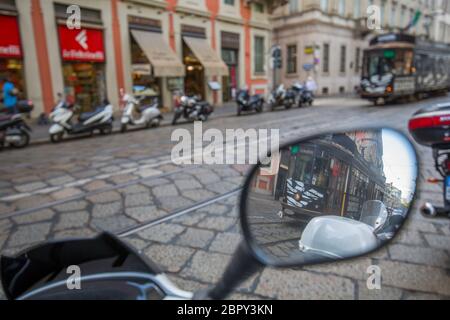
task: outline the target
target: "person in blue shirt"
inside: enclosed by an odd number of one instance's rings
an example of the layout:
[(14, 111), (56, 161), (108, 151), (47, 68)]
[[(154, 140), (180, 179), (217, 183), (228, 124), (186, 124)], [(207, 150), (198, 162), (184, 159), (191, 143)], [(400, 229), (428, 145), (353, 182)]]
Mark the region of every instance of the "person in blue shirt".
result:
[(16, 109), (17, 101), (17, 90), (9, 77), (5, 78), (7, 79), (4, 79), (2, 91), (3, 97), (3, 104), (7, 110), (8, 113), (15, 113)]

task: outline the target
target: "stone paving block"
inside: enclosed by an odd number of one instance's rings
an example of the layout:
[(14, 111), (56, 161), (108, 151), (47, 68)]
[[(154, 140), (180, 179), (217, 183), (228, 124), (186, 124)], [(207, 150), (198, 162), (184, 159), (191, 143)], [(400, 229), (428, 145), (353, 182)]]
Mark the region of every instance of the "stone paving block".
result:
[(209, 250), (213, 252), (217, 252), (231, 255), (232, 254), (234, 253), (242, 239), (242, 237), (236, 234), (232, 233), (219, 233), (210, 245)]
[(202, 188), (202, 185), (197, 181), (191, 178), (192, 179), (178, 180), (179, 179), (173, 181), (175, 181), (175, 184), (180, 191), (195, 189), (199, 189)]
[(116, 202), (121, 200), (121, 194), (116, 191), (107, 191), (101, 193), (95, 194), (86, 198), (86, 199), (95, 204), (103, 204), (112, 202)]
[(76, 201), (65, 202), (65, 203), (52, 207), (57, 211), (61, 212), (78, 211), (83, 210), (87, 208), (87, 202), (83, 200), (74, 200)]
[(20, 192), (23, 193), (25, 193), (35, 191), (39, 189), (42, 189), (48, 186), (44, 182), (38, 181), (36, 182), (29, 183), (27, 184), (19, 185), (15, 186), (15, 189)]
[(120, 171), (122, 169), (118, 166), (112, 165), (113, 166), (108, 166), (100, 168), (99, 171), (105, 173), (115, 173)]
[(217, 182), (220, 182), (221, 178), (220, 176), (212, 172), (208, 172), (206, 173), (196, 174), (195, 176), (197, 180), (198, 180), (203, 184), (209, 184)]
[(194, 292), (200, 290), (205, 289), (209, 287), (209, 285), (196, 281), (186, 279), (172, 274), (168, 274), (168, 278), (179, 288), (182, 290), (190, 292)]
[(413, 231), (417, 231), (431, 233), (437, 233), (437, 229), (435, 225), (431, 222), (427, 222), (415, 220), (410, 223), (406, 223), (406, 225), (405, 227), (409, 230)]
[(71, 174), (74, 178), (78, 179), (82, 179), (89, 178), (93, 177), (99, 174), (99, 171), (91, 169), (92, 170), (82, 170), (78, 172), (75, 172)]
[(190, 206), (194, 204), (195, 203), (190, 200), (179, 196), (175, 197), (161, 197), (157, 199), (161, 204), (162, 209), (166, 210), (170, 212)]
[(7, 181), (1, 181), (0, 179), (0, 188), (4, 188), (11, 187), (12, 185), (12, 183)]
[(205, 186), (205, 188), (214, 192), (221, 194), (229, 192), (239, 187), (239, 185), (225, 181), (220, 181), (220, 182), (209, 184)]
[(84, 211), (78, 211), (76, 212), (71, 212), (62, 214), (58, 217), (58, 221), (55, 226), (53, 230), (58, 231), (68, 229), (79, 228), (85, 226), (88, 222), (90, 217), (88, 212)]
[(48, 183), (53, 186), (58, 186), (75, 181), (75, 180), (72, 176), (66, 175), (62, 175), (64, 176), (61, 176), (48, 180)]
[(52, 198), (56, 200), (60, 200), (72, 197), (80, 194), (83, 193), (80, 189), (74, 188), (65, 188), (61, 190), (53, 193), (51, 195)]
[(230, 260), (230, 256), (216, 253), (212, 253), (199, 250), (194, 255), (189, 266), (185, 268), (181, 271), (180, 276), (191, 279), (198, 280), (202, 282), (211, 284), (216, 283), (221, 277), (225, 268)]
[(8, 234), (10, 230), (13, 226), (12, 222), (8, 219), (4, 219), (0, 220), (0, 234)]
[(262, 273), (257, 286), (255, 293), (272, 298), (284, 300), (289, 299), (297, 300), (301, 299), (310, 300), (326, 299), (341, 300), (354, 299), (355, 285), (353, 281), (345, 278), (329, 275), (321, 275), (306, 271), (288, 270), (277, 270), (266, 268)]
[(205, 218), (206, 214), (199, 213), (198, 211), (197, 211), (190, 214), (183, 215), (172, 220), (172, 222), (180, 224), (187, 226), (194, 226), (198, 223)]
[(189, 259), (194, 254), (195, 250), (183, 247), (172, 245), (159, 245), (155, 244), (147, 248), (144, 253), (152, 260), (157, 262), (160, 267), (165, 271), (172, 272), (179, 272)]
[(135, 236), (131, 236), (131, 237), (124, 238), (124, 241), (134, 248), (136, 250), (139, 252), (143, 252), (141, 251), (151, 245), (149, 241), (145, 241)]
[(92, 225), (97, 229), (103, 231), (116, 232), (129, 227), (134, 226), (136, 225), (136, 221), (121, 215), (117, 216), (113, 216), (100, 218), (96, 218), (92, 220)]
[(148, 193), (136, 193), (138, 194), (134, 194), (126, 195), (125, 200), (125, 207), (129, 207), (142, 206), (146, 205), (153, 204), (153, 200), (150, 194)]
[(161, 218), (167, 215), (168, 214), (166, 211), (162, 210), (155, 206), (150, 205), (148, 206), (143, 206), (128, 208), (125, 209), (125, 214), (130, 217), (140, 222), (144, 222)]
[(178, 192), (175, 186), (173, 185), (164, 185), (160, 186), (157, 186), (152, 189), (152, 193), (155, 197), (159, 198), (166, 197), (176, 197), (178, 194)]
[(227, 206), (216, 203), (214, 203), (198, 210), (200, 212), (204, 212), (208, 214), (224, 216), (223, 215), (229, 210)]
[(15, 216), (11, 218), (18, 224), (25, 224), (38, 222), (45, 221), (52, 219), (54, 217), (55, 213), (53, 210), (49, 209), (45, 209), (34, 212)]
[(425, 234), (424, 236), (429, 245), (434, 248), (438, 248), (446, 250), (450, 250), (450, 236), (437, 235), (429, 234)]
[(12, 233), (8, 241), (8, 247), (17, 247), (25, 245), (29, 245), (44, 241), (50, 231), (51, 223), (37, 223), (39, 224), (27, 225), (21, 226), (17, 228), (17, 230)]
[(227, 296), (226, 300), (232, 300), (230, 301), (239, 300), (248, 301), (265, 300), (260, 297), (260, 296), (248, 294), (237, 293), (232, 293), (228, 298)]
[(145, 178), (157, 176), (163, 173), (162, 171), (149, 168), (145, 168), (147, 169), (142, 169), (137, 171), (135, 174), (142, 178)]
[(146, 187), (138, 184), (134, 184), (123, 188), (120, 188), (118, 191), (121, 193), (127, 194), (142, 193), (150, 192), (150, 190)]
[(4, 214), (7, 214), (12, 212), (16, 210), (15, 206), (11, 205), (3, 204), (5, 203), (0, 203), (0, 216)]
[(164, 223), (139, 232), (139, 236), (144, 239), (150, 240), (161, 243), (167, 243), (171, 242), (174, 238), (185, 230), (185, 228), (181, 226), (173, 224)]
[(16, 190), (12, 188), (0, 188), (0, 198), (9, 196), (15, 194), (16, 194)]
[(180, 235), (176, 242), (180, 245), (192, 247), (197, 248), (206, 248), (214, 236), (214, 233), (210, 231), (192, 228), (188, 228), (184, 233)]
[(194, 189), (192, 190), (183, 191), (182, 193), (183, 197), (187, 198), (196, 202), (204, 201), (214, 197), (216, 194), (210, 191), (202, 189)]
[(48, 203), (53, 201), (53, 200), (50, 196), (44, 195), (34, 195), (28, 197), (22, 198), (14, 202), (13, 204), (18, 210), (22, 210), (31, 208), (35, 208), (39, 206), (44, 205)]
[(419, 232), (415, 231), (409, 231), (403, 228), (393, 240), (392, 243), (398, 243), (410, 245), (417, 245), (422, 246), (425, 244), (424, 240), (422, 236)]
[(382, 285), (380, 289), (371, 289), (373, 290), (368, 289), (366, 281), (358, 281), (358, 295), (357, 299), (360, 300), (400, 300), (403, 294), (403, 290), (396, 288), (386, 286)]
[(92, 212), (92, 216), (95, 218), (101, 218), (108, 217), (116, 215), (122, 211), (123, 209), (121, 202), (110, 202), (112, 203), (102, 204), (96, 204), (93, 208)]
[(238, 223), (238, 220), (233, 218), (223, 217), (218, 216), (216, 217), (208, 217), (202, 220), (198, 225), (198, 227), (206, 229), (209, 229), (219, 231), (223, 231), (227, 230), (232, 226), (237, 223)]
[(141, 183), (146, 186), (151, 187), (159, 186), (170, 183), (170, 180), (169, 180), (165, 178), (157, 178), (155, 179), (150, 179), (142, 181)]
[(95, 180), (91, 182), (84, 185), (83, 188), (85, 190), (89, 192), (92, 191), (94, 191), (102, 189), (113, 186), (102, 180)]
[(121, 174), (119, 175), (115, 175), (108, 179), (115, 184), (121, 184), (136, 180), (140, 177), (130, 174)]
[(450, 294), (450, 276), (446, 270), (434, 267), (412, 264), (382, 260), (379, 263), (382, 273), (382, 285), (384, 284), (390, 286), (429, 293), (436, 293), (449, 296)]
[(445, 268), (450, 266), (450, 257), (445, 251), (433, 248), (413, 246), (399, 245), (393, 244), (388, 247), (389, 253), (392, 260), (398, 260), (407, 262), (433, 266)]
[[(25, 185), (30, 184), (31, 186), (32, 182), (38, 182), (40, 179), (40, 177), (36, 175), (30, 174), (31, 175), (26, 175), (12, 179), (12, 183), (15, 185), (21, 184)], [(29, 189), (28, 191), (30, 191)], [(22, 192), (24, 192), (23, 190)]]
[(367, 257), (361, 257), (363, 258), (354, 259), (346, 261), (341, 262), (337, 262), (326, 264), (306, 266), (305, 265), (304, 269), (318, 273), (329, 274), (333, 274), (354, 279), (365, 280), (369, 275), (367, 272), (367, 268), (374, 264), (371, 259)]
[(56, 232), (52, 235), (52, 239), (59, 239), (88, 238), (92, 238), (99, 234), (98, 233), (92, 230), (85, 228), (80, 228), (76, 229), (68, 229)]

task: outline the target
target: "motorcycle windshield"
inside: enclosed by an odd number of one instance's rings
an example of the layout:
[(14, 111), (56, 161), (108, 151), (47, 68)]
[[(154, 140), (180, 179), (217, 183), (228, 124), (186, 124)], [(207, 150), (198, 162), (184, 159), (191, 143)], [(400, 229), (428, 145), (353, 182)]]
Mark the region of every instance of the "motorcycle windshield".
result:
[(388, 212), (386, 207), (382, 201), (376, 200), (371, 200), (364, 203), (362, 208), (360, 217), (360, 221), (376, 229), (382, 227), (386, 222), (388, 218)]
[(161, 273), (157, 266), (141, 257), (131, 248), (109, 233), (103, 233), (94, 238), (56, 241), (43, 244), (21, 253), (14, 257), (2, 256), (0, 261), (1, 271), (1, 278), (4, 292), (9, 299), (16, 299), (28, 293), (67, 280), (78, 267), (81, 278), (104, 273), (129, 272), (137, 272), (155, 274)]

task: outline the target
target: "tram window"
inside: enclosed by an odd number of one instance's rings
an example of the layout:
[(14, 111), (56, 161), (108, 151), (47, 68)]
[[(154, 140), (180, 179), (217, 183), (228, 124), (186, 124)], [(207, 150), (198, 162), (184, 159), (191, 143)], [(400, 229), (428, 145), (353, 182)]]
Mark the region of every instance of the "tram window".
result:
[(295, 158), (295, 168), (293, 174), (293, 178), (296, 180), (301, 181), (305, 183), (310, 183), (313, 163), (313, 156), (311, 155), (305, 154), (301, 154)]
[(323, 154), (322, 153), (322, 157), (318, 156), (315, 161), (313, 172), (312, 183), (313, 185), (318, 187), (327, 188), (329, 183), (330, 169), (330, 159)]

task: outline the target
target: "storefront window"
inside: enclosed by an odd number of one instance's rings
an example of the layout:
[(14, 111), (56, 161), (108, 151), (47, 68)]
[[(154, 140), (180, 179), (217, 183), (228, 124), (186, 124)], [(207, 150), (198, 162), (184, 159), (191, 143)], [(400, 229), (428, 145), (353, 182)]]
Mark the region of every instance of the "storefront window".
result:
[(81, 107), (81, 112), (87, 112), (93, 110), (106, 99), (105, 92), (106, 92), (105, 81), (105, 73), (103, 64), (76, 62), (68, 62), (63, 64), (63, 73), (65, 85), (65, 96), (75, 98), (76, 104)]
[(183, 41), (183, 49), (184, 63), (186, 67), (185, 86), (185, 94), (191, 96), (196, 95), (200, 95), (203, 99), (205, 96), (205, 82), (203, 66), (193, 53), (191, 49)]
[(130, 36), (131, 42), (132, 69), (133, 91), (133, 95), (143, 97), (142, 103), (144, 104), (152, 102), (157, 97), (161, 102), (161, 92), (160, 88), (161, 86), (160, 81), (162, 80), (156, 78), (152, 75), (151, 70), (150, 62), (144, 52), (132, 36)]

